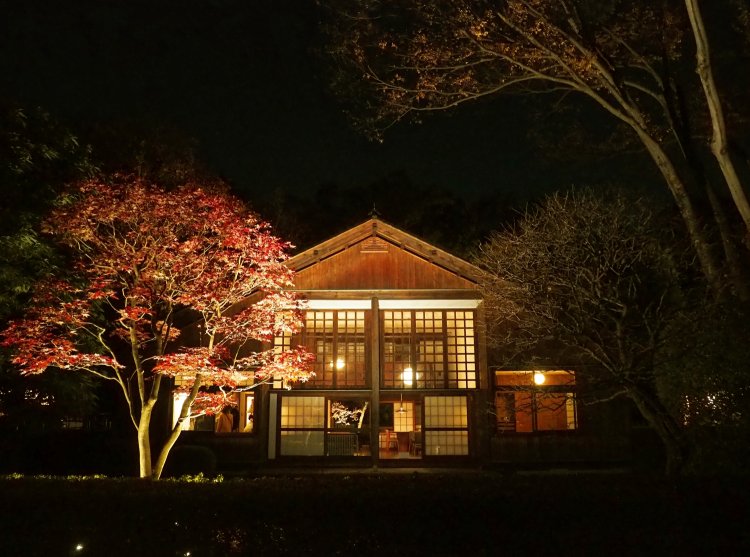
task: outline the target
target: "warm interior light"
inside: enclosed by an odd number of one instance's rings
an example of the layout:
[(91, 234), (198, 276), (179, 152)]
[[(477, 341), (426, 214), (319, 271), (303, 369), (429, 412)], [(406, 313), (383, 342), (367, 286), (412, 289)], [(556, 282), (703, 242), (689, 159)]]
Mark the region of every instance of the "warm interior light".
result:
[(400, 414), (406, 413), (407, 412), (403, 405), (403, 394), (401, 394), (400, 399), (400, 403), (399, 408), (396, 412)]
[(336, 362), (336, 369), (340, 370), (344, 368), (345, 367), (345, 363), (343, 359), (337, 359)]
[(413, 382), (413, 371), (411, 367), (406, 367), (408, 368), (405, 368), (401, 375), (402, 380), (405, 386), (412, 386)]
[[(176, 425), (182, 410), (183, 405), (188, 397), (188, 393), (178, 392), (173, 394), (173, 407), (172, 428)], [(188, 420), (183, 423), (183, 428), (187, 429), (188, 425)]]
[(533, 380), (536, 385), (540, 385), (544, 384), (546, 379), (543, 373), (541, 372), (534, 372), (533, 379)]

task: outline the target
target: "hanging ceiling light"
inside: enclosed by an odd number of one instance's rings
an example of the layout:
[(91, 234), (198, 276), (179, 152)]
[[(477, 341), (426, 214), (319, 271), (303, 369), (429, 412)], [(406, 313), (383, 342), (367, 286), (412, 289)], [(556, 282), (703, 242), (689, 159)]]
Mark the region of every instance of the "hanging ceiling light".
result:
[(399, 408), (396, 412), (400, 414), (406, 413), (407, 412), (403, 405), (403, 394), (401, 394), (400, 397), (400, 404)]

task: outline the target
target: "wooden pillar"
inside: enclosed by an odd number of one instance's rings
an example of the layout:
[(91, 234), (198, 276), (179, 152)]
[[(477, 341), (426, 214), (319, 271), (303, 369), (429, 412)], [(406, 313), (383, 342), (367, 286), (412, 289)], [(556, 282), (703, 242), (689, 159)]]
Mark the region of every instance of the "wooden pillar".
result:
[(258, 389), (255, 400), (256, 407), (254, 409), (254, 430), (257, 436), (259, 445), (259, 456), (262, 461), (267, 461), (275, 457), (275, 455), (269, 455), (268, 448), (268, 441), (270, 417), (268, 413), (269, 412), (270, 388), (269, 384), (261, 384)]
[(369, 336), (370, 352), (370, 373), (371, 395), (370, 434), (370, 444), (372, 463), (372, 467), (377, 467), (379, 462), (379, 432), (380, 370), (380, 322), (379, 301), (377, 297), (371, 298), (371, 315)]
[(486, 335), (487, 329), (484, 303), (480, 303), (476, 309), (475, 330), (475, 351), (478, 356), (477, 365), (478, 390), (473, 398), (474, 414), (474, 423), (472, 427), (474, 439), (474, 454), (480, 463), (488, 462), (491, 451), (491, 437), (494, 431), (494, 420), (489, 413), (490, 405), (494, 403), (494, 375), (490, 372), (487, 357), (487, 342)]

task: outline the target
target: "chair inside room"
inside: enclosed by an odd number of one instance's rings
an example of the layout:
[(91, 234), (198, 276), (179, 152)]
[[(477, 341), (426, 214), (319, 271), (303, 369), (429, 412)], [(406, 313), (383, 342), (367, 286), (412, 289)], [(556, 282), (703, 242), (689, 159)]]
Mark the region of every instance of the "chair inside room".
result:
[(409, 456), (422, 456), (422, 431), (414, 431), (409, 433)]
[(399, 449), (398, 438), (397, 434), (395, 432), (388, 430), (379, 432), (379, 447), (388, 451), (394, 451), (398, 452)]

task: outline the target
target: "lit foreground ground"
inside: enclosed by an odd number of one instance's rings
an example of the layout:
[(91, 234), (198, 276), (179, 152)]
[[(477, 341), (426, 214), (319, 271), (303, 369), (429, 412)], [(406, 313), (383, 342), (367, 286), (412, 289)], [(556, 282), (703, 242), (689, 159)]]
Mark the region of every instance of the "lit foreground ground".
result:
[(0, 555), (5, 556), (206, 556), (346, 555), (351, 556), (454, 555), (458, 556), (555, 555), (750, 555), (750, 480), (693, 479), (676, 482), (618, 474), (564, 474), (508, 475), (497, 473), (438, 473), (424, 474), (289, 474), (210, 483), (166, 482), (153, 483), (131, 480), (0, 479)]

